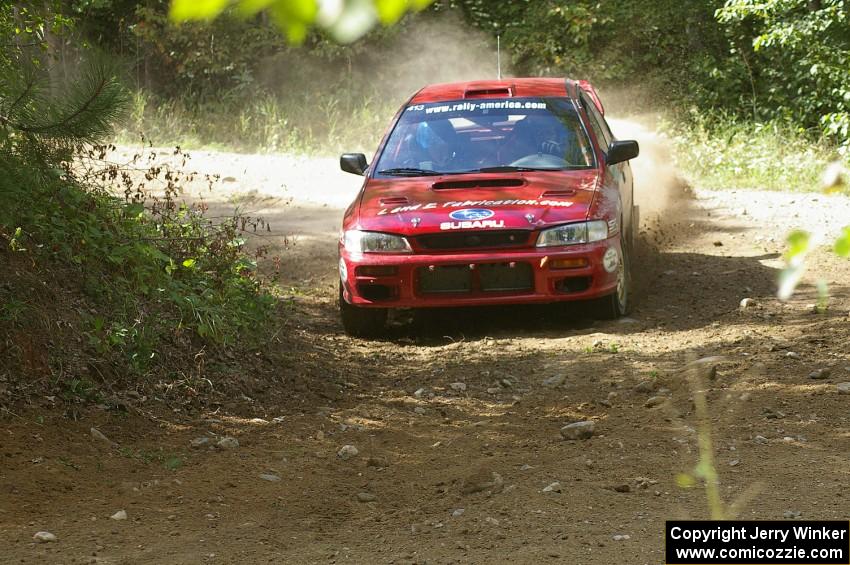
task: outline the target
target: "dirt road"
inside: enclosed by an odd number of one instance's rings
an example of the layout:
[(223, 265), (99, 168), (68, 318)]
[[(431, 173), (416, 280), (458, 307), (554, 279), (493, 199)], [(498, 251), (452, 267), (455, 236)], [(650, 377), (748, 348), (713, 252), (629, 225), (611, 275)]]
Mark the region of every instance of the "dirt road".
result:
[[(781, 193), (684, 191), (664, 158), (663, 141), (644, 132), (646, 161), (638, 196), (649, 220), (636, 270), (639, 299), (631, 318), (609, 323), (578, 319), (568, 308), (507, 309), (438, 313), (420, 326), (397, 318), (386, 340), (371, 342), (345, 338), (335, 316), (336, 236), (341, 209), (358, 190), (358, 178), (338, 173), (335, 160), (195, 153), (193, 165), (226, 179), (206, 198), (215, 208), (237, 205), (270, 219), (274, 230), (266, 243), (290, 246), (283, 255), (282, 282), (289, 289), (284, 330), (268, 339), (268, 360), (258, 360), (256, 374), (232, 373), (244, 393), (206, 411), (163, 404), (150, 397), (121, 396), (126, 412), (93, 408), (78, 422), (61, 419), (46, 398), (43, 407), (5, 418), (0, 446), (0, 561), (27, 563), (662, 563), (664, 519), (709, 517), (704, 489), (677, 487), (676, 476), (694, 471), (699, 431), (711, 432), (726, 514), (753, 519), (847, 519), (850, 445), (850, 395), (839, 393), (838, 383), (850, 381), (848, 264), (821, 252), (812, 257), (811, 273), (795, 298), (784, 304), (773, 298), (785, 232), (795, 224), (833, 232), (850, 218), (848, 198)], [(568, 442), (558, 431), (569, 422), (594, 421), (592, 438)], [(817, 275), (830, 282), (831, 302), (826, 313), (812, 313)], [(701, 426), (692, 403), (697, 390), (704, 390), (712, 416)], [(54, 543), (33, 543), (32, 534), (43, 529), (58, 536)], [(126, 510), (127, 520), (109, 519), (118, 510)], [(92, 437), (93, 426), (110, 441)]]

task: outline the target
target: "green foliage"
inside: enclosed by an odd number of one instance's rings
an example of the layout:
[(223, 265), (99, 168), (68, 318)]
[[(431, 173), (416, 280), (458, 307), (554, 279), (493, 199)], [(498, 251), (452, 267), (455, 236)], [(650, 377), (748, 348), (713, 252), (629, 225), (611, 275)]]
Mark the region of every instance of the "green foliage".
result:
[(160, 143), (190, 147), (221, 147), (246, 151), (338, 154), (342, 151), (358, 149), (367, 153), (375, 149), (388, 119), (397, 108), (377, 93), (363, 94), (340, 88), (329, 88), (327, 92), (312, 92), (306, 89), (293, 89), (284, 97), (261, 91), (250, 94), (232, 94), (219, 101), (199, 101), (190, 96), (162, 98), (139, 92), (134, 95), (129, 119), (119, 131), (119, 141), (130, 143), (143, 133)]
[(63, 383), (64, 387), (61, 394), (64, 400), (69, 403), (89, 404), (99, 401), (101, 397), (96, 385), (87, 379), (71, 378)]
[(821, 171), (835, 158), (835, 148), (825, 141), (815, 142), (802, 129), (787, 122), (774, 121), (765, 123), (738, 120), (728, 115), (706, 115), (695, 111), (685, 123), (664, 126), (674, 146), (678, 167), (692, 185), (714, 189), (733, 189), (740, 188), (793, 191), (811, 191), (819, 188)]
[(114, 70), (105, 64), (93, 63), (84, 67), (79, 76), (67, 86), (61, 97), (49, 96), (51, 86), (45, 75), (31, 66), (24, 66), (20, 73), (6, 73), (0, 87), (4, 95), (0, 101), (0, 125), (5, 130), (6, 150), (22, 145), (28, 145), (28, 151), (41, 150), (44, 158), (66, 157), (75, 143), (95, 143), (112, 132), (112, 124), (123, 112), (126, 102), (126, 93), (115, 77)]
[(503, 37), (503, 46), (513, 59), (513, 64), (524, 71), (554, 73), (577, 69), (589, 62), (592, 56), (589, 46), (590, 35), (596, 26), (605, 25), (611, 18), (599, 8), (599, 4), (586, 2), (493, 2), (486, 0), (473, 0), (457, 3), (469, 20), (479, 27), (492, 30)]
[(721, 111), (732, 118), (782, 122), (821, 132), (846, 148), (850, 135), (850, 21), (846, 0), (694, 0), (654, 0), (649, 3), (632, 0), (605, 0), (496, 2), (492, 0), (456, 0), (447, 4), (459, 7), (474, 25), (502, 35), (504, 45), (520, 75), (537, 73), (587, 77), (599, 85), (627, 86), (638, 83), (655, 91), (658, 98), (686, 115), (694, 108), (700, 114)]
[(3, 48), (0, 52), (0, 64), (8, 65), (18, 61), (22, 54), (28, 54), (36, 60), (41, 60), (37, 55), (47, 47), (47, 34), (62, 34), (74, 26), (74, 20), (63, 13), (62, 8), (64, 3), (60, 0), (44, 0), (37, 2), (29, 1), (10, 3), (6, 2), (0, 3), (0, 35), (5, 41)]
[(255, 70), (262, 60), (286, 45), (272, 26), (261, 21), (249, 21), (226, 14), (210, 23), (188, 22), (178, 26), (172, 23), (162, 9), (139, 7), (135, 13), (136, 22), (129, 26), (134, 39), (144, 45), (146, 56), (145, 63), (148, 75), (152, 78), (151, 88), (168, 96), (188, 96), (201, 100), (219, 100), (251, 90), (255, 82)]
[(717, 11), (718, 20), (727, 26), (732, 36), (751, 41), (750, 46), (754, 69), (754, 97), (758, 97), (759, 112), (766, 116), (787, 118), (806, 126), (819, 126), (825, 134), (847, 147), (850, 142), (850, 14), (846, 0), (728, 0), (722, 9)]
[(172, 341), (186, 333), (209, 345), (231, 345), (261, 327), (272, 304), (272, 298), (261, 291), (253, 263), (245, 257), (239, 218), (235, 217), (213, 226), (197, 209), (180, 206), (170, 199), (157, 203), (147, 213), (138, 201), (118, 199), (102, 189), (81, 184), (68, 167), (62, 176), (42, 178), (34, 184), (33, 165), (18, 156), (5, 156), (0, 165), (0, 234), (8, 232), (11, 220), (23, 224), (23, 239), (34, 262), (52, 261), (76, 267), (84, 281), (89, 300), (108, 315), (93, 317), (86, 332), (89, 349), (100, 357), (115, 354), (135, 373), (144, 373), (155, 361), (163, 340)]
[(168, 470), (175, 470), (179, 468), (183, 465), (183, 460), (178, 456), (170, 456), (163, 461), (163, 466)]
[[(25, 256), (34, 269), (52, 266), (79, 280), (95, 313), (89, 320), (84, 313), (86, 346), (91, 353), (141, 375), (153, 365), (161, 348), (178, 344), (228, 346), (260, 329), (274, 301), (261, 290), (254, 263), (245, 253), (244, 231), (265, 226), (261, 222), (236, 215), (215, 224), (203, 216), (203, 209), (178, 204), (174, 198), (187, 174), (154, 164), (145, 169), (138, 165), (141, 154), (132, 163), (119, 165), (109, 161), (110, 147), (96, 144), (112, 132), (112, 123), (124, 113), (128, 97), (111, 66), (96, 61), (81, 67), (79, 74), (62, 86), (50, 81), (39, 52), (30, 53), (24, 45), (0, 61), (0, 237), (7, 243), (9, 251)], [(0, 7), (0, 31), (37, 36), (52, 17), (40, 18), (37, 12), (13, 12)], [(20, 325), (29, 305), (13, 299), (0, 310), (0, 322)], [(165, 195), (146, 203), (140, 186), (133, 181), (134, 172), (148, 185), (161, 182)], [(88, 386), (84, 381), (66, 383), (68, 398), (89, 398)], [(114, 195), (117, 182), (126, 191), (123, 198)]]

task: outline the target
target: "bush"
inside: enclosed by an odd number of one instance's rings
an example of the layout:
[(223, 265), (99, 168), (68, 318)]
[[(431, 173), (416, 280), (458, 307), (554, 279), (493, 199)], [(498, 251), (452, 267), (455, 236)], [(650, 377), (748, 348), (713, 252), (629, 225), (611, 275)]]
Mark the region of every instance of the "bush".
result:
[(805, 131), (788, 123), (777, 121), (758, 123), (737, 120), (725, 114), (704, 115), (694, 111), (689, 122), (676, 125), (667, 124), (663, 127), (673, 140), (678, 166), (690, 183), (698, 187), (715, 189), (728, 188), (809, 191), (819, 190), (821, 174), (827, 164), (837, 157), (836, 148), (825, 141), (818, 141)]
[[(101, 357), (115, 352), (134, 372), (146, 372), (163, 343), (185, 343), (181, 335), (200, 342), (193, 345), (231, 345), (261, 327), (272, 306), (272, 298), (261, 290), (254, 261), (245, 256), (241, 217), (232, 217), (217, 225), (203, 218), (202, 210), (177, 203), (173, 197), (181, 174), (153, 165), (146, 171), (147, 183), (168, 176), (173, 188), (146, 209), (138, 193), (128, 188), (126, 198), (118, 198), (101, 186), (81, 183), (80, 179), (120, 179), (127, 171), (111, 164), (98, 170), (91, 159), (81, 175), (70, 161), (40, 177), (33, 174), (33, 164), (18, 156), (6, 156), (0, 163), (0, 233), (12, 251), (26, 254), (34, 265), (41, 263), (71, 266), (78, 274), (84, 294), (97, 313), (89, 317), (84, 329), (91, 352)], [(105, 155), (104, 147), (87, 150), (90, 158)], [(246, 221), (246, 228), (263, 226), (259, 221)]]
[[(65, 85), (51, 84), (38, 62), (20, 51), (0, 60), (0, 240), (5, 245), (4, 255), (26, 256), (30, 278), (41, 281), (36, 273), (53, 270), (67, 274), (61, 284), (79, 285), (88, 306), (78, 306), (86, 346), (94, 359), (110, 359), (140, 374), (148, 370), (160, 350), (172, 346), (227, 346), (261, 328), (273, 302), (257, 280), (255, 262), (245, 254), (244, 231), (265, 227), (261, 221), (235, 216), (215, 224), (203, 217), (203, 209), (179, 204), (174, 198), (187, 174), (149, 161), (140, 168), (141, 156), (125, 166), (109, 162), (110, 147), (96, 144), (112, 132), (112, 125), (127, 107), (127, 95), (111, 68), (98, 62), (87, 65), (80, 75)], [(11, 287), (10, 302), (24, 305), (0, 312), (0, 329), (8, 331), (26, 326), (27, 288)], [(161, 183), (164, 196), (147, 202), (141, 186)], [(123, 197), (113, 191), (118, 186), (124, 190)]]

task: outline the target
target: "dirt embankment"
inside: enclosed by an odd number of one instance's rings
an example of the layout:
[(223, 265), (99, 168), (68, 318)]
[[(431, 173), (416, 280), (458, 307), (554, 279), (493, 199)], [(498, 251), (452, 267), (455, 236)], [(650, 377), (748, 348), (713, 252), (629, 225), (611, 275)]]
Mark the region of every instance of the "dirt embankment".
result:
[[(425, 329), (400, 322), (383, 342), (345, 338), (335, 316), (336, 240), (341, 210), (359, 189), (359, 178), (337, 172), (336, 161), (195, 152), (194, 167), (222, 174), (226, 180), (204, 198), (222, 209), (238, 205), (272, 220), (271, 245), (290, 244), (283, 256), (282, 283), (291, 289), (285, 331), (268, 339), (278, 364), (250, 375), (231, 375), (245, 382), (245, 395), (210, 411), (167, 411), (151, 399), (122, 396), (125, 412), (92, 408), (78, 423), (54, 418), (49, 401), (3, 418), (0, 476), (0, 555), (6, 563), (250, 563), (264, 561), (294, 563), (655, 563), (661, 561), (664, 519), (708, 517), (703, 490), (677, 488), (675, 475), (693, 470), (698, 450), (693, 384), (682, 368), (695, 359), (718, 356), (715, 370), (703, 374), (724, 501), (746, 519), (846, 519), (847, 458), (850, 453), (849, 395), (839, 393), (838, 383), (850, 380), (850, 358), (847, 354), (850, 265), (821, 252), (812, 257), (811, 277), (791, 302), (773, 299), (784, 231), (816, 220), (838, 225), (850, 216), (847, 198), (758, 192), (683, 192), (674, 169), (644, 168), (655, 153), (650, 138), (642, 139), (644, 160), (635, 163), (644, 218), (661, 217), (645, 227), (646, 246), (636, 265), (639, 299), (632, 317), (608, 324), (576, 319), (560, 308), (504, 309), (437, 315)], [(579, 442), (561, 439), (559, 428), (578, 419), (595, 421), (595, 435)], [(831, 281), (831, 307), (823, 314), (812, 313), (815, 273)], [(40, 529), (54, 533), (58, 541), (34, 544), (31, 536)], [(358, 452), (349, 459), (338, 455), (346, 444)], [(127, 520), (109, 519), (117, 510), (126, 510)], [(740, 309), (742, 298), (754, 298), (751, 307)], [(110, 441), (92, 437), (93, 426)]]

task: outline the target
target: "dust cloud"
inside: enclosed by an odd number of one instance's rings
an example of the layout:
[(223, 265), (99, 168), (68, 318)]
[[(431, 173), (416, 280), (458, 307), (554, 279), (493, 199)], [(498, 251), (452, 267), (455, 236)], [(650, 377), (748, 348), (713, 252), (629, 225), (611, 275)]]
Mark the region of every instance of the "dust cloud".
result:
[(633, 139), (638, 141), (640, 146), (640, 156), (631, 162), (634, 181), (635, 200), (640, 209), (642, 227), (650, 229), (675, 224), (683, 220), (691, 209), (693, 197), (690, 188), (676, 167), (669, 138), (657, 131), (647, 124), (653, 118), (649, 116), (643, 121), (639, 118), (624, 119), (607, 117), (613, 131), (618, 140)]
[[(495, 39), (482, 31), (473, 29), (463, 23), (461, 15), (448, 12), (434, 18), (418, 21), (393, 42), (381, 56), (384, 66), (385, 82), (380, 88), (401, 102), (424, 86), (436, 83), (496, 79), (498, 75), (496, 45)], [(511, 71), (508, 54), (503, 51), (501, 59), (502, 76), (511, 76)]]
[[(306, 96), (316, 93), (328, 92), (329, 87), (346, 90), (346, 95), (362, 96), (375, 99), (391, 107), (398, 107), (417, 91), (428, 84), (497, 78), (496, 39), (484, 32), (465, 25), (461, 14), (450, 10), (399, 25), (386, 32), (394, 35), (372, 44), (368, 39), (344, 48), (333, 57), (326, 57), (311, 51), (293, 50), (266, 58), (259, 66), (257, 82), (269, 90), (288, 94), (299, 93)], [(511, 75), (509, 56), (502, 52), (502, 75)]]

